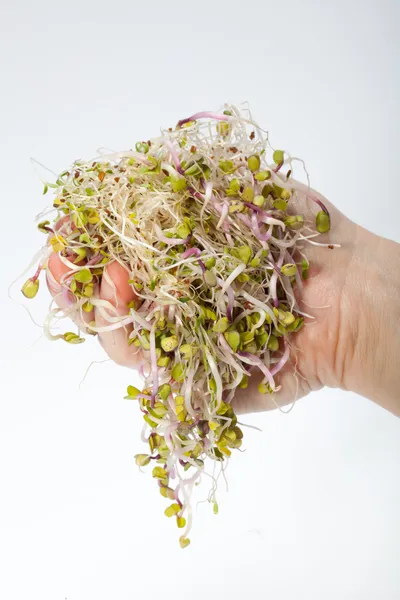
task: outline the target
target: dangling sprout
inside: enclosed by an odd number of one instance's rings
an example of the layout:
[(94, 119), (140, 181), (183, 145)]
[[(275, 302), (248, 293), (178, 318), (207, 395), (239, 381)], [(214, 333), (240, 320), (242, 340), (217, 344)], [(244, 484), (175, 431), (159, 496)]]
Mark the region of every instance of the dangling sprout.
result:
[[(95, 334), (131, 325), (128, 343), (142, 353), (143, 390), (128, 385), (126, 398), (136, 400), (143, 414), (146, 451), (135, 456), (137, 466), (149, 466), (162, 496), (170, 501), (165, 513), (182, 531), (180, 545), (187, 547), (192, 520), (191, 494), (202, 475), (207, 475), (208, 460), (223, 468), (233, 450), (241, 448), (243, 435), (231, 403), (237, 388), (246, 388), (253, 373), (259, 370), (263, 376), (258, 392), (273, 395), (278, 388), (275, 378), (288, 361), (290, 352), (288, 338), (302, 327), (304, 319), (295, 299), (294, 290), (306, 278), (309, 264), (298, 244), (330, 229), (330, 216), (325, 206), (310, 192), (307, 196), (319, 206), (314, 222), (291, 210), (292, 202), (302, 190), (292, 176), (296, 160), (287, 151), (272, 149), (264, 132), (236, 108), (228, 105), (222, 113), (203, 112), (178, 122), (177, 128), (163, 131), (161, 137), (137, 143), (134, 151), (113, 153), (88, 162), (78, 161), (44, 189), (54, 188), (54, 208), (57, 212), (53, 225), (47, 220), (40, 223), (38, 228), (49, 237), (37, 272), (21, 288), (27, 298), (33, 298), (39, 290), (39, 275), (54, 251), (69, 270), (61, 280), (62, 293), (81, 314), (97, 309), (107, 324), (99, 327), (92, 321), (85, 333)], [(126, 266), (135, 300), (129, 304), (123, 317), (110, 313), (111, 303), (98, 298), (95, 293), (112, 260)], [(81, 343), (85, 338), (72, 332), (51, 335), (52, 322), (60, 310), (50, 311), (45, 328), (50, 339), (61, 339), (70, 343)], [(209, 499), (217, 513), (216, 477), (212, 475)]]

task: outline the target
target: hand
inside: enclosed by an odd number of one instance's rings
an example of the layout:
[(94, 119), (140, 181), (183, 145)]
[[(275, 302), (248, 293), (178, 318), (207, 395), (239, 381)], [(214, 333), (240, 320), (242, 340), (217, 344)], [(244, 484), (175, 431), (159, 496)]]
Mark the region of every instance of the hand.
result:
[[(276, 379), (281, 388), (275, 395), (262, 395), (257, 390), (262, 376), (256, 373), (250, 378), (247, 390), (238, 389), (234, 401), (236, 412), (253, 412), (283, 406), (324, 386), (337, 387), (360, 393), (400, 416), (400, 377), (398, 367), (400, 363), (400, 245), (372, 234), (349, 220), (325, 199), (315, 192), (328, 208), (331, 215), (331, 232), (318, 238), (318, 242), (340, 244), (340, 248), (329, 248), (305, 244), (304, 250), (311, 264), (308, 278), (298, 296), (301, 310), (315, 318), (306, 318), (306, 324), (301, 331), (291, 337), (291, 359)], [(116, 261), (106, 267), (100, 289), (94, 290), (98, 297), (108, 301), (115, 307), (114, 315), (128, 314), (127, 304), (136, 298), (128, 281), (129, 275), (125, 268)], [(136, 347), (128, 345), (127, 341), (130, 330), (129, 326), (110, 332), (99, 333), (99, 340), (109, 357), (120, 365), (136, 368), (141, 358)], [(81, 327), (85, 326), (75, 309), (61, 293), (60, 279), (69, 271), (54, 252), (49, 259), (47, 274), (49, 288), (57, 304), (73, 318)], [(110, 324), (96, 307), (93, 313), (85, 314), (86, 324), (94, 319), (97, 327)], [(304, 195), (297, 198), (297, 211), (301, 214), (314, 209)]]

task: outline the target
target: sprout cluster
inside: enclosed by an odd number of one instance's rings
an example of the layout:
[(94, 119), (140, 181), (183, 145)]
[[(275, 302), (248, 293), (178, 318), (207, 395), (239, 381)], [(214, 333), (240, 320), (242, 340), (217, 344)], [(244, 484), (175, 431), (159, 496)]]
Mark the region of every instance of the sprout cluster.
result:
[[(135, 457), (139, 467), (149, 466), (161, 495), (170, 502), (164, 513), (181, 528), (180, 546), (187, 547), (192, 518), (191, 491), (205, 470), (206, 458), (223, 467), (233, 451), (241, 448), (243, 435), (231, 403), (237, 388), (246, 388), (252, 374), (259, 370), (264, 375), (258, 392), (272, 395), (277, 389), (275, 377), (289, 360), (289, 337), (303, 326), (303, 317), (293, 291), (307, 277), (308, 263), (298, 244), (330, 229), (328, 210), (320, 203), (313, 222), (290, 209), (299, 188), (292, 176), (294, 159), (281, 149), (273, 151), (261, 130), (233, 106), (220, 113), (199, 113), (179, 122), (176, 128), (163, 131), (159, 138), (137, 143), (135, 150), (104, 156), (90, 162), (77, 161), (44, 189), (54, 188), (55, 222), (42, 221), (38, 228), (48, 236), (45, 255), (35, 275), (21, 288), (26, 297), (33, 298), (39, 289), (39, 275), (51, 252), (57, 252), (70, 271), (62, 281), (63, 290), (82, 314), (98, 307), (110, 323), (100, 328), (92, 320), (85, 333), (94, 334), (129, 326), (129, 343), (140, 358), (145, 381), (142, 391), (129, 385), (126, 398), (137, 400), (143, 416), (147, 449)], [(95, 294), (107, 264), (116, 260), (128, 270), (135, 297), (122, 317), (115, 317)], [(61, 338), (70, 343), (80, 343), (82, 332), (52, 336), (50, 317), (47, 332), (52, 339)], [(215, 477), (209, 498), (217, 512)]]

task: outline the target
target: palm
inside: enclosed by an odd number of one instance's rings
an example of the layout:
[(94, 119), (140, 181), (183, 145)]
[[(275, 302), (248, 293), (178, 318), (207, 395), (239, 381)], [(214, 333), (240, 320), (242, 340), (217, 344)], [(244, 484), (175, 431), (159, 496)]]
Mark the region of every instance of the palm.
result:
[[(307, 244), (304, 250), (310, 262), (309, 276), (298, 298), (300, 309), (313, 317), (305, 319), (305, 326), (290, 340), (291, 350), (290, 359), (276, 379), (281, 389), (274, 395), (259, 394), (258, 387), (263, 375), (257, 373), (251, 378), (248, 389), (237, 391), (234, 402), (237, 412), (253, 412), (267, 410), (286, 405), (326, 385), (337, 386), (342, 385), (342, 372), (345, 348), (343, 332), (349, 331), (346, 324), (350, 317), (347, 288), (351, 260), (354, 256), (353, 247), (359, 228), (336, 209), (324, 198), (324, 204), (328, 206), (332, 221), (332, 229), (331, 234), (318, 238), (318, 242), (341, 244), (339, 248), (320, 247)], [(298, 199), (297, 212), (304, 214), (314, 209), (304, 197)]]

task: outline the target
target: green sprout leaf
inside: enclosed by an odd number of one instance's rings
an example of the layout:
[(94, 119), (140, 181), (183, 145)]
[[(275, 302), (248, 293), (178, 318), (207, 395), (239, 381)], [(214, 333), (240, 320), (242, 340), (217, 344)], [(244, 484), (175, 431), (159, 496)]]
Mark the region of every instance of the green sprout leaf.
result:
[(284, 159), (284, 151), (282, 150), (275, 150), (273, 154), (273, 160), (276, 164), (280, 165), (279, 164), (283, 163)]
[(166, 352), (170, 352), (174, 351), (177, 347), (179, 343), (179, 342), (178, 338), (174, 335), (162, 339), (161, 344), (162, 349)]
[(319, 233), (325, 233), (329, 231), (330, 229), (330, 216), (323, 211), (319, 211), (316, 217), (316, 228)]
[(247, 161), (248, 167), (251, 172), (257, 172), (260, 167), (261, 162), (259, 156), (254, 154), (249, 157)]
[(39, 289), (39, 280), (28, 279), (24, 284), (22, 287), (21, 291), (25, 297), (29, 299), (33, 299), (37, 294)]
[(223, 333), (228, 329), (230, 325), (230, 320), (226, 317), (221, 317), (213, 326), (213, 331), (219, 333)]
[(287, 263), (281, 267), (281, 271), (283, 275), (290, 277), (295, 275), (296, 273), (296, 265), (292, 263)]
[(83, 268), (74, 275), (74, 277), (75, 281), (86, 284), (91, 282), (93, 278), (92, 274), (90, 270), (91, 269)]
[(165, 509), (164, 513), (167, 517), (171, 517), (176, 515), (180, 512), (181, 508), (179, 504), (178, 503), (174, 503)]

